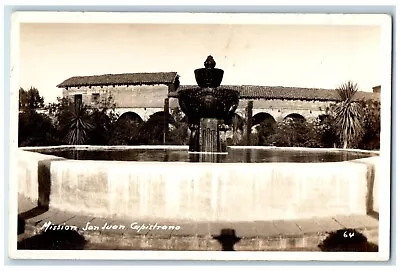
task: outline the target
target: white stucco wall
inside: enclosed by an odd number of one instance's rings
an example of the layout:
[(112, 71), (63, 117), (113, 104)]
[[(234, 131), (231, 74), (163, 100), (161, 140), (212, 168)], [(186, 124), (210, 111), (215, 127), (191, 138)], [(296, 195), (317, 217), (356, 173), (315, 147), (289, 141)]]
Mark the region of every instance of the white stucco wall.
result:
[[(225, 163), (219, 164), (207, 163), (95, 161), (81, 161), (61, 159), (41, 154), (34, 154), (19, 149), (18, 156), (19, 185), (18, 190), (20, 194), (35, 200), (38, 198), (38, 184), (45, 178), (50, 186), (50, 207), (60, 210), (101, 217), (119, 217), (149, 220), (166, 219), (200, 221), (251, 221), (324, 217), (339, 215), (366, 214), (368, 198), (372, 196), (375, 211), (379, 209), (376, 188), (379, 180), (375, 179), (374, 187), (369, 179), (378, 176), (368, 174), (370, 168), (379, 162), (379, 157), (375, 157), (343, 162), (323, 163)], [(37, 175), (38, 168), (42, 162), (46, 162), (45, 172), (49, 176)]]
[(132, 107), (133, 108), (162, 108), (164, 104), (164, 100), (168, 95), (168, 87), (165, 85), (142, 85), (138, 86), (126, 85), (121, 86), (115, 85), (117, 86), (97, 86), (89, 87), (85, 86), (81, 87), (71, 87), (64, 91), (64, 94), (72, 97), (77, 94), (81, 94), (84, 103), (93, 104), (92, 99), (92, 94), (100, 94), (101, 99), (105, 99), (111, 95), (117, 107), (122, 108)]

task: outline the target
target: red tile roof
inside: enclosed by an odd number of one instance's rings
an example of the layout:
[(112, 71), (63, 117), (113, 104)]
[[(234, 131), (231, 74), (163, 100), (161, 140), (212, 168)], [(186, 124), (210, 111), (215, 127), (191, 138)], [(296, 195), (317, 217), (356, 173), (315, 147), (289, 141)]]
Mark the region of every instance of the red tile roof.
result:
[[(240, 97), (242, 99), (276, 99), (299, 100), (322, 101), (336, 101), (340, 100), (335, 90), (331, 89), (303, 88), (290, 87), (276, 86), (263, 86), (245, 85), (241, 86), (237, 85), (233, 85), (231, 86), (221, 86), (221, 88), (230, 88), (239, 91)], [(380, 100), (380, 93), (358, 91), (356, 94), (355, 100), (361, 100), (365, 99), (370, 100)], [(176, 92), (170, 92), (168, 97), (178, 97), (178, 91), (185, 89), (198, 89), (198, 86), (193, 86), (183, 85), (178, 88)]]
[(137, 73), (115, 74), (110, 74), (90, 76), (78, 76), (72, 77), (60, 83), (57, 87), (62, 88), (84, 86), (96, 86), (119, 85), (143, 85), (164, 84), (168, 84), (173, 83), (177, 76), (177, 72), (158, 72), (156, 73)]

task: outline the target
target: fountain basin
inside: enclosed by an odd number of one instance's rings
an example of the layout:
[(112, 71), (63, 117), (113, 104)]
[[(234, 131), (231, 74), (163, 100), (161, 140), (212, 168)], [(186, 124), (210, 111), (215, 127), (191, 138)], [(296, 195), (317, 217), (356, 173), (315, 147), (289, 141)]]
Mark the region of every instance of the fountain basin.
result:
[(18, 149), (19, 193), (33, 200), (49, 204), (51, 208), (93, 216), (122, 218), (153, 222), (160, 220), (188, 221), (253, 221), (308, 218), (341, 215), (364, 214), (371, 210), (379, 211), (378, 187), (379, 181), (379, 156), (371, 157), (339, 162), (307, 163), (285, 162), (255, 163), (212, 163), (117, 161), (74, 160), (30, 151), (38, 148)]
[(222, 87), (210, 88), (200, 88), (196, 87), (182, 90), (178, 92), (180, 106), (182, 110), (189, 119), (197, 121), (202, 117), (205, 118), (215, 118), (224, 120), (229, 118), (233, 114), (237, 107), (239, 102), (239, 95), (238, 91)]

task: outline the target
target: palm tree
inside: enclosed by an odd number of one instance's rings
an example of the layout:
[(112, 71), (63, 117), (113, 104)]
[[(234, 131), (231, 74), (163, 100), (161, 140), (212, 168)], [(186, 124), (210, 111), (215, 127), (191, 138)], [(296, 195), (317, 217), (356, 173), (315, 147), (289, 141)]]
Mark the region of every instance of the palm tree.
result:
[(336, 128), (336, 131), (341, 143), (343, 144), (343, 148), (346, 148), (358, 138), (361, 134), (363, 130), (362, 121), (363, 116), (362, 112), (362, 108), (358, 102), (354, 101), (354, 97), (358, 90), (358, 84), (348, 81), (339, 86), (336, 90), (340, 98), (340, 102), (335, 105), (333, 110), (334, 120), (334, 124)]

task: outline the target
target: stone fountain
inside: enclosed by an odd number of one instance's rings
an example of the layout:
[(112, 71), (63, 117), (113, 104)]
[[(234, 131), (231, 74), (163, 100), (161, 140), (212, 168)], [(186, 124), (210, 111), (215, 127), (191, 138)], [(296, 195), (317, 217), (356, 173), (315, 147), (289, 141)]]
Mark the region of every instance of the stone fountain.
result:
[(215, 68), (216, 63), (210, 54), (204, 63), (205, 68), (199, 68), (194, 71), (198, 87), (183, 90), (178, 93), (179, 104), (182, 110), (187, 116), (190, 131), (189, 152), (196, 153), (222, 154), (227, 153), (226, 139), (225, 134), (229, 127), (229, 123), (239, 103), (239, 92), (235, 90), (220, 86), (225, 72), (221, 69)]
[[(296, 148), (283, 148), (277, 158), (283, 158), (267, 162), (259, 161), (259, 154), (276, 150), (269, 147), (256, 148), (245, 146), (246, 153), (254, 154), (255, 158), (238, 160), (232, 163), (214, 163), (235, 153), (239, 148), (230, 148), (228, 156), (224, 135), (238, 104), (239, 92), (220, 85), (223, 77), (223, 70), (215, 68), (214, 58), (210, 55), (204, 63), (205, 68), (194, 70), (198, 86), (180, 91), (178, 95), (180, 106), (187, 117), (191, 128), (190, 154), (196, 159), (163, 161), (157, 160), (145, 161), (76, 160), (60, 155), (66, 150), (80, 150), (108, 154), (110, 150), (131, 151), (129, 155), (135, 156), (139, 153), (155, 153), (157, 146), (59, 146), (19, 148), (18, 153), (18, 193), (47, 207), (62, 211), (88, 216), (129, 219), (133, 221), (175, 221), (179, 226), (180, 221), (202, 222), (245, 222), (278, 220), (307, 219), (321, 217), (347, 216), (352, 214), (363, 215), (370, 211), (379, 213), (379, 196), (381, 168), (380, 157), (347, 158), (336, 162), (309, 162), (285, 161), (288, 153), (295, 152)], [(228, 230), (221, 233), (217, 240), (230, 240), (231, 246), (237, 239), (234, 232)], [(176, 146), (168, 146), (168, 151), (177, 152), (181, 150), (187, 155), (187, 150)], [(301, 157), (313, 155), (316, 151), (303, 148)], [(332, 155), (336, 150), (324, 149), (327, 154)], [(166, 145), (158, 151), (166, 152)], [(352, 150), (341, 150), (347, 153)]]

